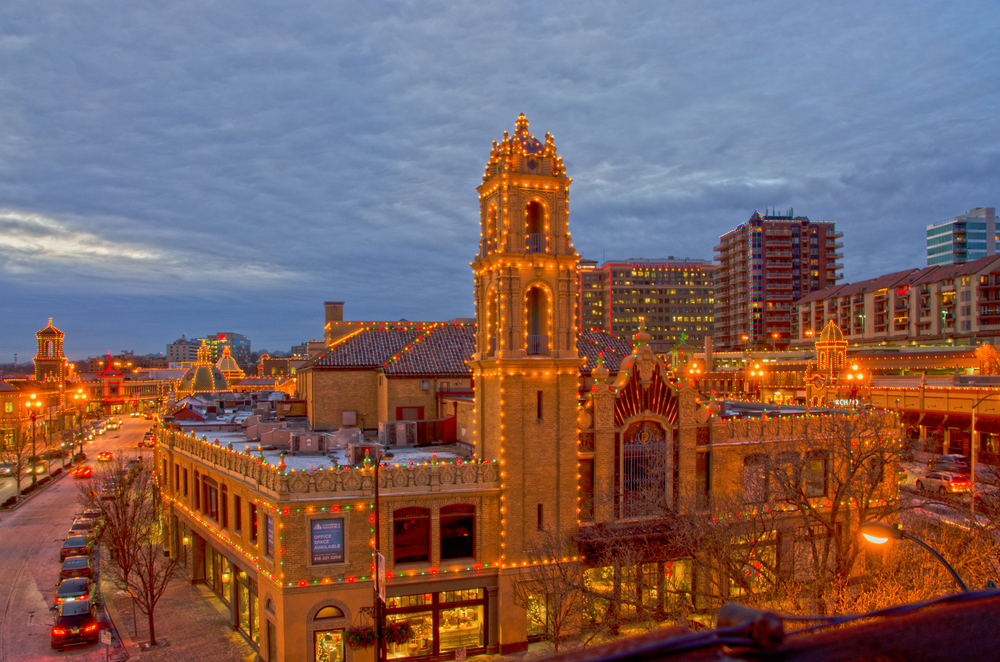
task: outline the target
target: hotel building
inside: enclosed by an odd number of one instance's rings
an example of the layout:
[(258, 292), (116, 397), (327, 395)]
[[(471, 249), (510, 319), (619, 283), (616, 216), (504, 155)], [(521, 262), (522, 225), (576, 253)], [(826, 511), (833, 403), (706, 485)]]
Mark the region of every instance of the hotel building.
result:
[(997, 236), (995, 221), (995, 208), (974, 208), (968, 212), (938, 224), (927, 225), (927, 266), (935, 266), (966, 263), (997, 254), (997, 248), (1000, 241)]

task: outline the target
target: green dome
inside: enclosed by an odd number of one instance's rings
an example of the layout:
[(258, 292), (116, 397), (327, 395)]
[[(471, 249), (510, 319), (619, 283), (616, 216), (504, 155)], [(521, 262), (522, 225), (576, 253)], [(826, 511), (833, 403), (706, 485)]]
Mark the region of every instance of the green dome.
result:
[(182, 378), (178, 387), (178, 392), (185, 394), (212, 392), (227, 392), (229, 388), (226, 378), (218, 368), (213, 365), (195, 365), (190, 368)]

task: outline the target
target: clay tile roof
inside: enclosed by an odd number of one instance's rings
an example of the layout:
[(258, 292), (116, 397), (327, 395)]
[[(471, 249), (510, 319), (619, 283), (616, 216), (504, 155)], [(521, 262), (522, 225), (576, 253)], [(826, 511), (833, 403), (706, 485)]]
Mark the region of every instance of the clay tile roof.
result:
[(467, 363), (475, 352), (476, 324), (443, 324), (433, 326), (426, 332), (387, 360), (385, 367), (385, 375), (431, 375), (468, 376), (472, 372)]
[(0, 381), (0, 392), (12, 392), (18, 390), (6, 382), (1, 380)]
[(417, 338), (425, 334), (428, 324), (383, 324), (373, 328), (362, 327), (350, 335), (339, 341), (335, 345), (302, 368), (351, 369), (376, 368), (381, 367), (391, 358)]
[(580, 369), (581, 374), (589, 375), (596, 366), (598, 358), (603, 352), (603, 363), (612, 375), (616, 374), (623, 359), (631, 354), (633, 347), (632, 343), (604, 331), (590, 330), (592, 331), (581, 331), (578, 336), (577, 347), (579, 355), (587, 360)]

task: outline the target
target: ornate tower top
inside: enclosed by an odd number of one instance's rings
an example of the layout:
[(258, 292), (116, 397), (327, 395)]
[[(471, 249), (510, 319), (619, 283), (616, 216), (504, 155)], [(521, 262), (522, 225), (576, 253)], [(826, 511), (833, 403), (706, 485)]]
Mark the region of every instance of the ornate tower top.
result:
[(515, 125), (515, 132), (512, 138), (505, 130), (502, 142), (493, 141), (493, 146), (483, 179), (484, 183), (492, 177), (502, 173), (517, 173), (554, 176), (565, 176), (565, 168), (561, 158), (557, 155), (553, 136), (546, 132), (544, 144), (532, 135), (528, 129), (529, 123), (523, 113), (518, 116)]

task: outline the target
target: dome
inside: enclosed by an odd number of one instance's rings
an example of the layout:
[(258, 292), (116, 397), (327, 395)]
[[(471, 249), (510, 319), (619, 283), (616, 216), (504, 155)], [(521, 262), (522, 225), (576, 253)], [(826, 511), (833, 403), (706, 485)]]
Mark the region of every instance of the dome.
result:
[(178, 387), (178, 392), (185, 394), (208, 392), (224, 392), (230, 390), (225, 377), (217, 367), (210, 365), (197, 365), (191, 367), (182, 378)]
[(843, 334), (838, 325), (831, 320), (827, 324), (821, 332), (818, 341), (824, 343), (835, 342), (839, 343), (844, 341)]
[(215, 366), (219, 371), (226, 378), (227, 382), (245, 377), (245, 373), (231, 355), (230, 348), (225, 345), (223, 354), (219, 359)]

